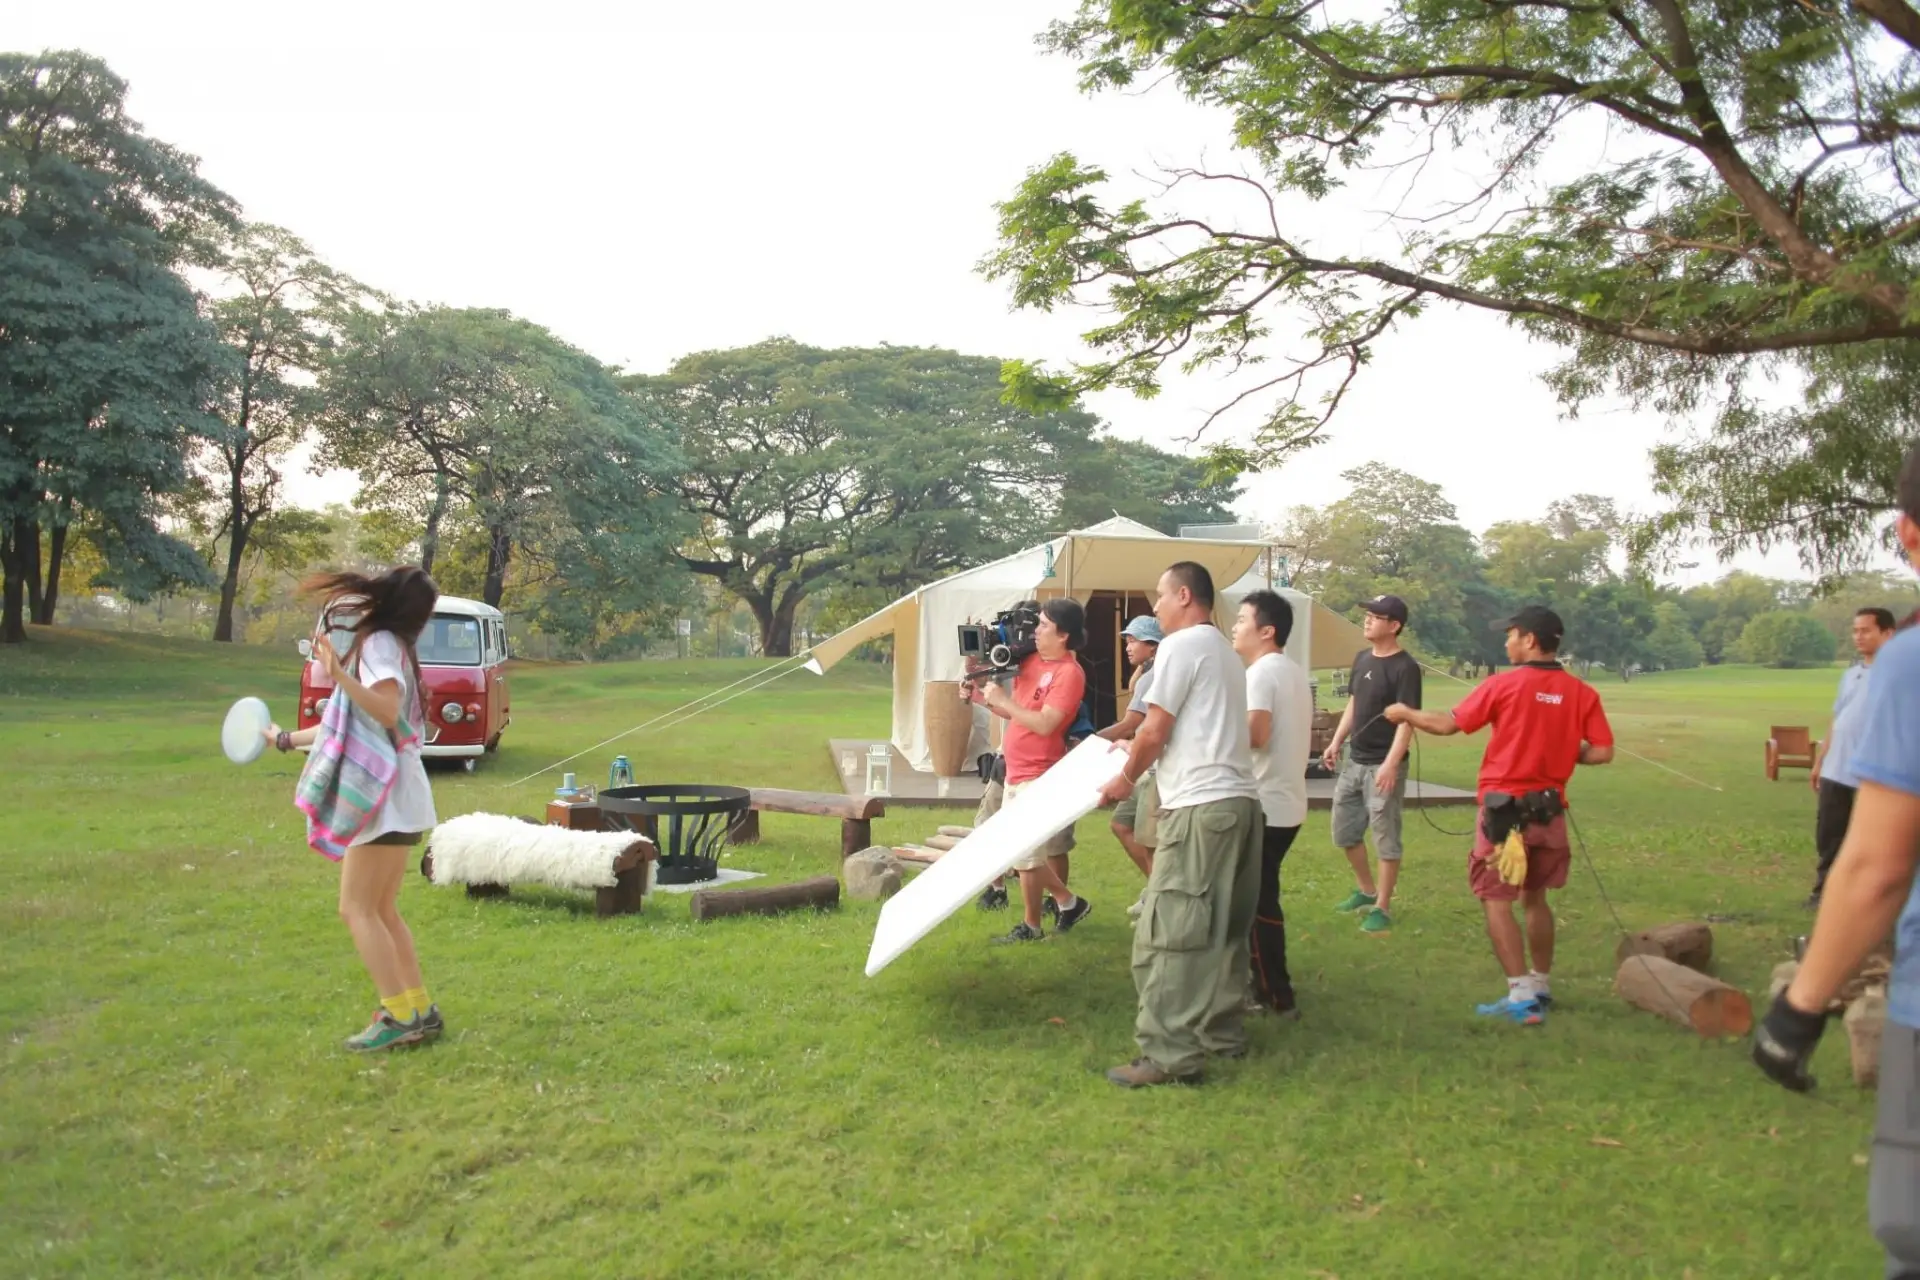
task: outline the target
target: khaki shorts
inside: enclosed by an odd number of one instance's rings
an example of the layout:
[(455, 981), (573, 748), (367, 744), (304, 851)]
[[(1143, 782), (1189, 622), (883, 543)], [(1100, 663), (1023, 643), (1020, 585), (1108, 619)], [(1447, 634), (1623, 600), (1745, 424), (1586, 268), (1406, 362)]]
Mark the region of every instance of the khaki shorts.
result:
[(1150, 772), (1134, 789), (1127, 799), (1121, 801), (1116, 805), (1112, 821), (1114, 825), (1132, 829), (1135, 842), (1150, 848), (1157, 844), (1160, 811), (1158, 805), (1156, 775)]
[[(1049, 857), (1066, 855), (1073, 849), (1075, 841), (1073, 826), (1069, 825), (1051, 836), (1024, 859), (1014, 864), (1011, 869), (1017, 871), (1037, 870), (1046, 865)], [(1005, 800), (1009, 802), (1016, 798), (1032, 781), (1024, 783), (1006, 785), (1004, 789)]]

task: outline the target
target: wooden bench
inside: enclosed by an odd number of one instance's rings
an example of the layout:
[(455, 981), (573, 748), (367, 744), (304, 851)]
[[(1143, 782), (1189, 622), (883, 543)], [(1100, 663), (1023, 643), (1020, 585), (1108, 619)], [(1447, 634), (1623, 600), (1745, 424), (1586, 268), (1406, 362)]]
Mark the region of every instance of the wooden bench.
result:
[(1771, 727), (1765, 750), (1765, 775), (1770, 780), (1776, 780), (1782, 767), (1812, 769), (1819, 744), (1818, 739), (1812, 739), (1806, 726), (1775, 726)]
[[(615, 885), (595, 887), (597, 917), (602, 918), (637, 913), (642, 910), (649, 873), (649, 864), (657, 860), (658, 854), (655, 844), (636, 833), (631, 844), (619, 853), (611, 865), (616, 878)], [(504, 898), (510, 895), (509, 885), (497, 883), (465, 883), (465, 896), (473, 899)], [(554, 806), (549, 806), (549, 823), (541, 824), (537, 819), (523, 818), (519, 820), (534, 825), (554, 825), (577, 830), (600, 830), (597, 818), (592, 827), (551, 818)], [(420, 874), (431, 882), (433, 875), (433, 857), (430, 849), (423, 852), (419, 866)]]
[(729, 844), (757, 843), (760, 839), (759, 816), (761, 812), (789, 813), (840, 818), (842, 823), (842, 854), (844, 858), (872, 845), (872, 819), (886, 815), (884, 800), (873, 797), (854, 798), (841, 794), (766, 788), (751, 788), (751, 808), (729, 833)]

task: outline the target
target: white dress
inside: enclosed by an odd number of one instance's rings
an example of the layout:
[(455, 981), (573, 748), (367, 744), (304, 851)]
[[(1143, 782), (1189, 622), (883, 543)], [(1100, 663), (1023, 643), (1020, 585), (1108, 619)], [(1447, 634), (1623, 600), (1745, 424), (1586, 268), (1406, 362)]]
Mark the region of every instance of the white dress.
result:
[[(426, 832), (438, 824), (418, 739), (398, 754), (398, 771), (386, 801), (374, 813), (366, 827), (354, 841), (354, 845), (365, 844), (384, 834)], [(416, 709), (413, 671), (403, 646), (391, 632), (379, 631), (367, 636), (361, 645), (358, 664), (360, 682), (370, 688), (384, 680), (393, 679), (401, 683), (403, 716), (417, 710), (424, 716), (424, 699)], [(415, 735), (424, 734), (425, 724), (414, 724)], [(365, 714), (356, 706), (354, 714)]]

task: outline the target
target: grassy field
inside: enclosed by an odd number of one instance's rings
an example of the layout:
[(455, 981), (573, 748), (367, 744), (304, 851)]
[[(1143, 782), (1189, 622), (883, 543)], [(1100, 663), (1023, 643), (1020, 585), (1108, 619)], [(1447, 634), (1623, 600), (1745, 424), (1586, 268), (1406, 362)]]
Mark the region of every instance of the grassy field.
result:
[[(1740, 1045), (1702, 1043), (1611, 996), (1616, 927), (1585, 860), (1560, 897), (1559, 1007), (1543, 1031), (1483, 1024), (1470, 1007), (1501, 992), (1464, 879), (1464, 841), (1411, 816), (1396, 932), (1370, 939), (1329, 909), (1350, 884), (1316, 812), (1286, 866), (1300, 1024), (1255, 1026), (1253, 1055), (1217, 1068), (1205, 1088), (1122, 1093), (1100, 1071), (1133, 1055), (1126, 907), (1139, 883), (1097, 814), (1082, 823), (1074, 876), (1097, 909), (1074, 933), (1018, 949), (987, 945), (1010, 919), (965, 911), (873, 981), (860, 973), (877, 908), (856, 902), (831, 915), (690, 924), (684, 897), (658, 894), (643, 916), (596, 922), (586, 896), (531, 892), (480, 904), (410, 876), (401, 899), (451, 1030), (435, 1047), (369, 1062), (338, 1050), (374, 1003), (334, 909), (336, 870), (303, 847), (289, 759), (235, 769), (218, 753), (217, 723), (234, 696), (260, 692), (286, 718), (295, 674), (291, 653), (40, 629), (25, 649), (0, 650), (0, 1273), (9, 1276), (985, 1274), (1231, 1276), (1809, 1277), (1878, 1274), (1864, 1213), (1871, 1099), (1847, 1083), (1843, 1036), (1827, 1037), (1819, 1095), (1793, 1098), (1761, 1080)], [(1724, 669), (1601, 684), (1622, 745), (1715, 785), (1712, 791), (1632, 760), (1580, 774), (1573, 790), (1593, 862), (1628, 926), (1710, 917), (1721, 976), (1757, 994), (1807, 917), (1812, 801), (1804, 780), (1764, 781), (1760, 748), (1769, 722), (1823, 724), (1836, 673)], [(789, 679), (663, 734), (634, 737), (575, 766), (592, 779), (623, 749), (643, 778), (831, 788), (826, 737), (885, 731), (884, 673), (863, 668)], [(439, 812), (538, 813), (551, 781), (508, 789), (516, 776), (749, 671), (748, 664), (668, 662), (517, 670), (514, 728), (476, 775), (434, 774)], [(837, 823), (769, 815), (765, 842), (733, 857), (778, 882), (835, 868)], [(1470, 785), (1479, 739), (1427, 744), (1419, 768), (1435, 781)], [(917, 839), (952, 816), (902, 811), (877, 825), (879, 839)], [(1464, 831), (1464, 811), (1439, 810), (1439, 825)]]

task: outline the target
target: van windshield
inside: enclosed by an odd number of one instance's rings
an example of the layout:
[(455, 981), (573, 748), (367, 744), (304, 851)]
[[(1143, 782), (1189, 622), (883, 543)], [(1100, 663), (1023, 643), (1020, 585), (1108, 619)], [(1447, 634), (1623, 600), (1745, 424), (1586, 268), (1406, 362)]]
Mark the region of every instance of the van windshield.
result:
[[(419, 638), (416, 648), (419, 661), (424, 665), (455, 666), (480, 666), (482, 654), (479, 621), (470, 617), (437, 614), (432, 617)], [(344, 657), (354, 638), (350, 617), (335, 617), (350, 625), (332, 627), (329, 637), (337, 653)]]
[(482, 654), (480, 626), (475, 618), (435, 614), (431, 619), (419, 638), (417, 645), (418, 659), (424, 665), (476, 666), (480, 664)]

